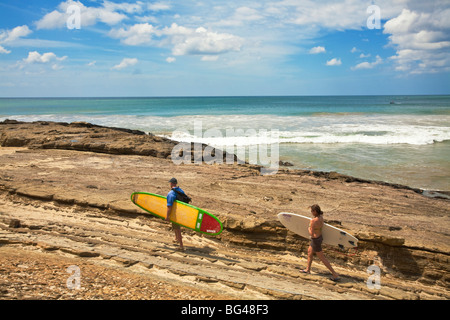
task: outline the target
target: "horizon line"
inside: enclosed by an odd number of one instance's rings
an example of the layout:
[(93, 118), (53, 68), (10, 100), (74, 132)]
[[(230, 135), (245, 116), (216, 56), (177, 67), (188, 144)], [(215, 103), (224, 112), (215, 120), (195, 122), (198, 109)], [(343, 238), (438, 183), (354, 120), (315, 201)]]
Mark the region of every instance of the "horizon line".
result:
[(321, 95), (317, 94), (305, 95), (191, 95), (156, 96), (24, 96), (0, 97), (0, 99), (123, 99), (127, 98), (130, 99), (137, 98), (141, 99), (146, 98), (238, 98), (242, 97), (247, 98), (258, 98), (285, 97), (363, 97), (402, 96), (450, 96), (450, 93), (431, 93), (427, 94), (344, 94), (340, 95), (334, 94), (327, 94)]

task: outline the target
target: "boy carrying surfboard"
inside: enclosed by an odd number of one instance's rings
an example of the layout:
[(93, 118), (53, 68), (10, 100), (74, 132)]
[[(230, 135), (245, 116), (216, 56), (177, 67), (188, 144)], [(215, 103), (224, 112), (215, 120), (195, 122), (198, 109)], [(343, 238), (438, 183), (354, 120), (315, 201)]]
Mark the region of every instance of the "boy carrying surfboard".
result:
[[(170, 221), (170, 216), (174, 201), (181, 197), (182, 198), (190, 199), (181, 188), (177, 186), (177, 179), (172, 177), (169, 181), (171, 189), (168, 194), (167, 197), (167, 212), (166, 221)], [(174, 230), (175, 236), (175, 240), (179, 243), (181, 252), (185, 250), (184, 249), (182, 238), (181, 230), (180, 226), (172, 222), (172, 226)], [(180, 201), (182, 201), (186, 202), (187, 201), (183, 199)]]

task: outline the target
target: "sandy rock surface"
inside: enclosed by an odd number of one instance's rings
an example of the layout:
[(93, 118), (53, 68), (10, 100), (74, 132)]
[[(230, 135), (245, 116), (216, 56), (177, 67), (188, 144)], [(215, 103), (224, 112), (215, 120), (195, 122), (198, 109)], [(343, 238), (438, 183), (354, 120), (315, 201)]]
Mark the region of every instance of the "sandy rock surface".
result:
[[(282, 169), (275, 175), (261, 176), (257, 166), (241, 165), (173, 164), (169, 155), (174, 142), (138, 132), (100, 127), (86, 124), (28, 123), (0, 122), (0, 283), (0, 299), (314, 299), (449, 299), (450, 200), (426, 197), (418, 190), (401, 186), (362, 180), (337, 174)], [(224, 233), (212, 238), (183, 229), (186, 252), (179, 252), (168, 223), (146, 214), (128, 199), (133, 191), (144, 191), (166, 195), (168, 191), (168, 179), (176, 176), (181, 186), (193, 199), (193, 204), (215, 214), (224, 224)], [(276, 218), (276, 214), (283, 211), (309, 215), (307, 207), (317, 202), (325, 213), (325, 221), (347, 231), (359, 238), (359, 250), (342, 252), (335, 248), (325, 246), (324, 252), (343, 279), (338, 283), (330, 281), (328, 272), (316, 257), (311, 276), (299, 272), (306, 264), (306, 254), (309, 241), (287, 231)], [(78, 266), (80, 273), (81, 289), (70, 289), (67, 284), (70, 266)], [(381, 272), (381, 285), (379, 289), (368, 286), (368, 266), (376, 266)]]

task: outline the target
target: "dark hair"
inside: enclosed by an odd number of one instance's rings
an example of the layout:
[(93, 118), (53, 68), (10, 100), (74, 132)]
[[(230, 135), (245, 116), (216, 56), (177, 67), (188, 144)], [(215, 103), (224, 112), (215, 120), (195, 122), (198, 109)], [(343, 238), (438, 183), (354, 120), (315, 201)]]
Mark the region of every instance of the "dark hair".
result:
[(176, 178), (172, 178), (168, 181), (171, 183), (177, 184), (177, 179)]
[(310, 207), (312, 211), (316, 212), (319, 215), (323, 215), (323, 213), (319, 205), (315, 204)]

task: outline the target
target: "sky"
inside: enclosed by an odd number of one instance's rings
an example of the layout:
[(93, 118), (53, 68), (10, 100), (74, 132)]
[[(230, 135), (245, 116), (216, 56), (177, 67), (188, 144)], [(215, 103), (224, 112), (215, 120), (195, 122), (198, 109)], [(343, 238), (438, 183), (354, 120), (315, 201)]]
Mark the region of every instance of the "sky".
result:
[(272, 95), (343, 95), (450, 94), (450, 0), (383, 0), (375, 1), (353, 0), (253, 0), (163, 0), (159, 1), (89, 0), (76, 1), (28, 0), (0, 0), (0, 97), (100, 97), (123, 96), (249, 96)]

